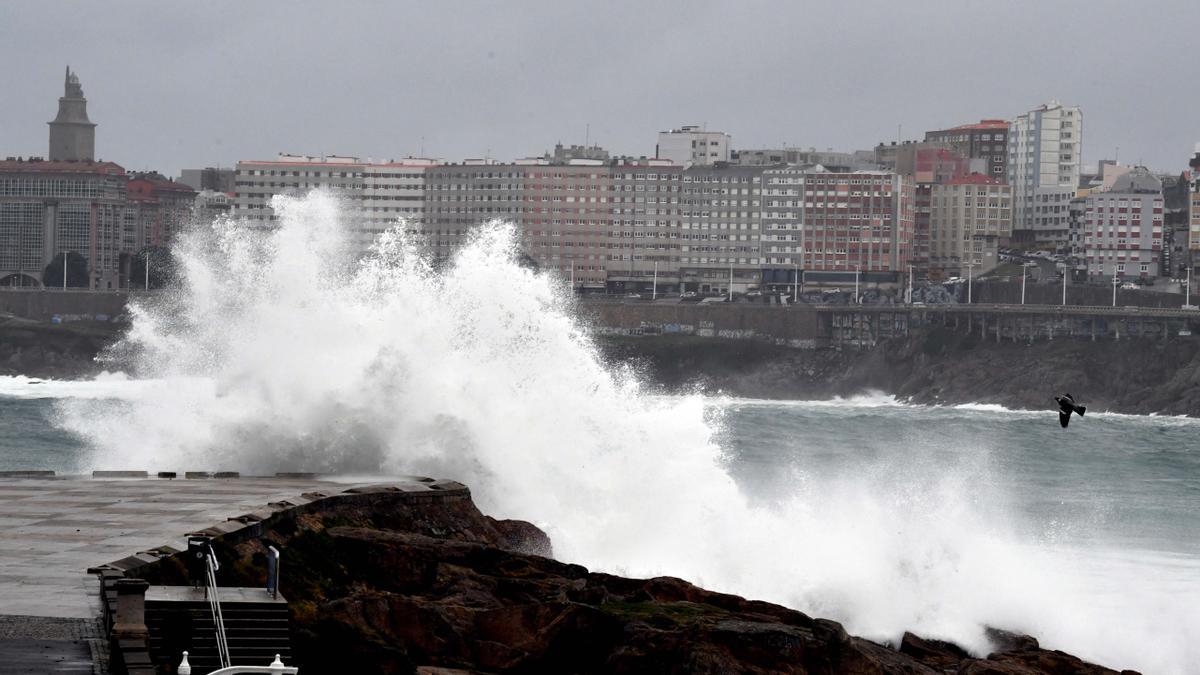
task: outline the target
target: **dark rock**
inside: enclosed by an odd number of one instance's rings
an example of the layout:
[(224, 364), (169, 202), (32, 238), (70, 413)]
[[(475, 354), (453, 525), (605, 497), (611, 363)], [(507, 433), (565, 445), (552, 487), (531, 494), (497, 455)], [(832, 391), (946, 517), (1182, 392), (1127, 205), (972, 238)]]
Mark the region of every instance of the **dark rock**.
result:
[(952, 643), (929, 639), (925, 639), (905, 631), (901, 641), (899, 651), (934, 669), (956, 668), (960, 662), (970, 656), (964, 649)]
[[(383, 501), (351, 504), (335, 498), (299, 515), (275, 514), (260, 523), (263, 539), (213, 542), (223, 560), (220, 583), (253, 587), (263, 583), (260, 561), (268, 540), (285, 551), (295, 661), (305, 672), (404, 673), (577, 673), (582, 674), (683, 673), (824, 673), (933, 675), (937, 673), (1112, 673), (1065, 654), (1041, 650), (1032, 638), (991, 630), (997, 651), (985, 659), (971, 658), (957, 646), (906, 634), (899, 651), (847, 634), (841, 624), (764, 602), (708, 591), (676, 578), (628, 579), (519, 551), (549, 544), (530, 523), (496, 520), (482, 516), (468, 499), (406, 503), (400, 507)], [(153, 583), (183, 583), (183, 565), (165, 558), (138, 573), (155, 578)]]

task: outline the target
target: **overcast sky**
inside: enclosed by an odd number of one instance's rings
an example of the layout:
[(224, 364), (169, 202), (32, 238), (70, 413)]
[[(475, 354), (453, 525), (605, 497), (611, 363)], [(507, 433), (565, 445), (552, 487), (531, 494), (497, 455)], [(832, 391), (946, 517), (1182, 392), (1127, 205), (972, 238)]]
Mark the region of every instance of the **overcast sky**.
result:
[(418, 2), (155, 2), (5, 2), (0, 5), (0, 55), (5, 63), (0, 100), (0, 155), (44, 155), (67, 63), (79, 74), (97, 130), (96, 155), (134, 169), (155, 169), (176, 176), (180, 169), (231, 164), (284, 152), (389, 158), (421, 154), (450, 160), (486, 156), (505, 160), (541, 153), (558, 141), (582, 144), (589, 124), (591, 140), (618, 154), (653, 155), (657, 131), (690, 123), (732, 133), (735, 148), (797, 146), (854, 150), (898, 137), (921, 138), (926, 131), (989, 118), (1010, 118), (1053, 98), (1083, 107), (1085, 165), (1107, 156), (1170, 171), (1182, 170), (1200, 136), (1200, 89), (1196, 67), (1200, 3), (1195, 0), (1060, 2), (1056, 0), (856, 2)]

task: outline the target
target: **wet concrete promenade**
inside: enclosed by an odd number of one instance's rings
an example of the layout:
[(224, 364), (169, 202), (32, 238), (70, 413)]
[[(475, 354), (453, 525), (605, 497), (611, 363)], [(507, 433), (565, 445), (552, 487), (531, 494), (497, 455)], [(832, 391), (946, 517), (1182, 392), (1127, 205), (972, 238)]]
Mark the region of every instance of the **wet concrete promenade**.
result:
[(306, 492), (338, 493), (353, 485), (314, 478), (290, 477), (185, 479), (181, 478), (39, 477), (0, 476), (0, 615), (93, 619), (101, 614), (98, 580), (86, 570), (165, 544), (183, 546), (186, 534)]

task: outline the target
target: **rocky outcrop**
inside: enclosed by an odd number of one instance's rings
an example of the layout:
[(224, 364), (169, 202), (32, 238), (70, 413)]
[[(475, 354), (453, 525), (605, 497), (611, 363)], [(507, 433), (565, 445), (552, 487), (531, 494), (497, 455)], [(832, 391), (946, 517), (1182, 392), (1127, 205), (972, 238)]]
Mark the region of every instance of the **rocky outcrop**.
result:
[(633, 363), (651, 383), (672, 391), (700, 388), (749, 398), (818, 399), (858, 394), (870, 390), (882, 391), (915, 403), (993, 403), (1012, 408), (1040, 409), (1054, 406), (1050, 397), (1065, 390), (1087, 400), (1088, 409), (1141, 414), (1200, 415), (1200, 352), (1190, 340), (1101, 340), (1063, 339), (1030, 343), (994, 342), (936, 327), (865, 350), (798, 350), (762, 342), (690, 337), (606, 338), (600, 343), (609, 360)]
[(94, 359), (102, 350), (115, 341), (124, 326), (110, 323), (86, 322), (59, 324), (32, 321), (10, 317), (0, 317), (0, 375), (23, 375), (31, 377), (65, 379), (78, 379), (94, 375), (102, 369)]
[[(369, 502), (332, 496), (302, 511), (283, 511), (261, 522), (256, 537), (213, 541), (222, 564), (219, 581), (224, 585), (261, 586), (265, 545), (275, 545), (285, 551), (284, 591), (290, 602), (295, 660), (306, 673), (758, 673), (1071, 673), (1087, 675), (1114, 672), (1059, 653), (1039, 649), (1036, 640), (996, 632), (997, 653), (976, 659), (954, 645), (907, 636), (898, 650), (849, 635), (840, 624), (767, 603), (709, 591), (675, 578), (631, 579), (596, 572), (530, 552), (549, 552), (546, 536), (527, 522), (494, 520), (480, 514), (469, 499), (390, 502), (382, 492)], [(177, 556), (138, 572), (158, 583), (182, 583), (182, 563)]]

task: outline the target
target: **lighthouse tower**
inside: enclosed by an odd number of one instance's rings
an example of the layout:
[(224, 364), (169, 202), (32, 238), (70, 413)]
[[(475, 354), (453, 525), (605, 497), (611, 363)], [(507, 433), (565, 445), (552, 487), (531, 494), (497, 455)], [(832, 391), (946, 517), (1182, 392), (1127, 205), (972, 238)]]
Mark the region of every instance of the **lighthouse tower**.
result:
[(94, 161), (95, 124), (89, 121), (86, 110), (86, 101), (77, 75), (71, 72), (68, 65), (66, 72), (64, 96), (59, 99), (59, 110), (56, 118), (48, 123), (50, 127), (49, 144), (49, 161)]

